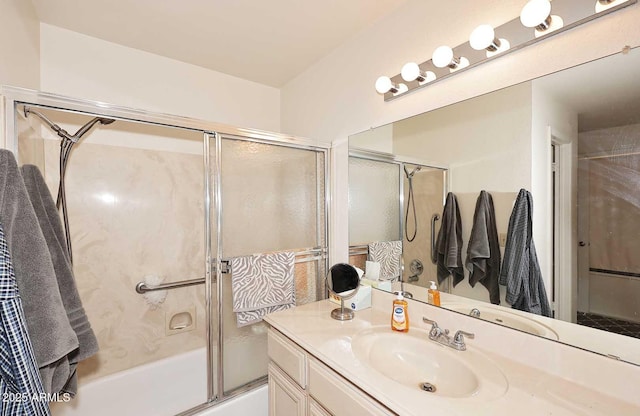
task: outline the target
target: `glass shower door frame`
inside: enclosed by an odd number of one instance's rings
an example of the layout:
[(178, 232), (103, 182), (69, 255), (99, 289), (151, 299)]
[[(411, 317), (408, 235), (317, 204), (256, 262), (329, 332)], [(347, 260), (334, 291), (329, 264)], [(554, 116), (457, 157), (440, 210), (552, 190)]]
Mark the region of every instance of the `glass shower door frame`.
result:
[[(223, 156), (222, 145), (223, 140), (235, 140), (316, 152), (323, 155), (323, 170), (324, 192), (319, 192), (319, 179), (317, 183), (318, 207), (317, 221), (320, 225), (320, 209), (324, 210), (324, 222), (317, 228), (316, 238), (317, 258), (318, 265), (323, 264), (324, 270), (328, 270), (329, 261), (328, 256), (329, 225), (330, 213), (330, 198), (329, 149), (290, 140), (284, 141), (276, 141), (247, 137), (235, 134), (228, 134), (216, 132), (205, 132), (204, 137), (206, 144), (205, 170), (214, 178), (207, 178), (208, 196), (206, 200), (208, 207), (206, 211), (210, 213), (208, 230), (215, 230), (215, 237), (211, 236), (209, 231), (207, 255), (211, 258), (209, 262), (211, 289), (216, 285), (216, 301), (217, 323), (215, 333), (211, 330), (212, 344), (218, 347), (213, 358), (213, 351), (210, 351), (209, 358), (216, 363), (216, 383), (211, 379), (209, 400), (217, 402), (224, 401), (251, 390), (256, 387), (267, 383), (266, 375), (262, 378), (251, 381), (225, 392), (224, 350), (223, 281), (226, 270), (222, 239), (224, 231), (222, 217), (223, 210), (222, 179), (222, 160)], [(322, 298), (319, 294), (327, 291), (317, 288), (318, 298)], [(213, 161), (210, 155), (212, 146), (215, 150)], [(324, 233), (324, 242), (322, 238)]]

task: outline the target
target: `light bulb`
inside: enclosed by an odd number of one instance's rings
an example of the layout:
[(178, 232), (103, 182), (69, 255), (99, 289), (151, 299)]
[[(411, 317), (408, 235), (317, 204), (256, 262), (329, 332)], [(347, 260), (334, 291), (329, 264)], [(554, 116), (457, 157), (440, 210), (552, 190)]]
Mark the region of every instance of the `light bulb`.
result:
[(459, 64), (454, 58), (453, 50), (447, 46), (439, 46), (433, 53), (432, 57), (432, 61), (435, 66), (439, 68), (444, 68), (448, 66), (454, 68)]
[(420, 68), (415, 62), (410, 62), (405, 64), (402, 68), (401, 73), (402, 78), (406, 81), (409, 82), (413, 81), (419, 78), (421, 74)]
[[(418, 81), (418, 83), (427, 83), (436, 80), (436, 75), (431, 71), (422, 72), (417, 64), (413, 62), (409, 62), (402, 67), (401, 74), (402, 78), (407, 82)], [(402, 87), (400, 84), (400, 89)]]
[(521, 12), (520, 19), (523, 25), (527, 27), (534, 28), (534, 27), (541, 31), (545, 30), (550, 24), (551, 3), (547, 0), (530, 0), (523, 8)]
[(381, 94), (384, 94), (392, 90), (394, 86), (390, 78), (386, 76), (381, 76), (376, 80), (375, 87), (377, 92)]
[(484, 24), (475, 28), (471, 34), (469, 42), (472, 48), (476, 50), (482, 50), (486, 49), (490, 51), (496, 51), (500, 46), (500, 40), (497, 39), (495, 35), (495, 30), (490, 25)]

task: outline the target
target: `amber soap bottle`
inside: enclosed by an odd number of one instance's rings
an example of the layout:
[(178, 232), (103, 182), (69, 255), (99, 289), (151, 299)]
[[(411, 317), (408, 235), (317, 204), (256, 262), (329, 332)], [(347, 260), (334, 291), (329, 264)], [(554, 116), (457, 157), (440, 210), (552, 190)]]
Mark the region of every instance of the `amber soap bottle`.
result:
[(393, 302), (393, 307), (391, 319), (391, 329), (395, 331), (404, 332), (409, 332), (409, 324), (408, 305), (407, 301), (403, 298), (402, 294), (399, 293), (397, 297)]

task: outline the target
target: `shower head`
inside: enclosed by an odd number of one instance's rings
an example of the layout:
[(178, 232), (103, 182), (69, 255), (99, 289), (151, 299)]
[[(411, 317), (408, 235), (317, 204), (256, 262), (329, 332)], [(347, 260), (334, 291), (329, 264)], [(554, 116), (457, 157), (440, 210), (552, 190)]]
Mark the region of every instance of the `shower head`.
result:
[(105, 125), (113, 123), (116, 120), (108, 118), (96, 117), (88, 122), (84, 125), (70, 138), (74, 143), (79, 141), (81, 137), (85, 134), (97, 123)]
[(404, 170), (406, 175), (408, 179), (411, 179), (415, 173), (421, 170), (421, 166), (417, 166), (409, 173), (408, 169), (407, 168), (405, 164), (404, 166)]

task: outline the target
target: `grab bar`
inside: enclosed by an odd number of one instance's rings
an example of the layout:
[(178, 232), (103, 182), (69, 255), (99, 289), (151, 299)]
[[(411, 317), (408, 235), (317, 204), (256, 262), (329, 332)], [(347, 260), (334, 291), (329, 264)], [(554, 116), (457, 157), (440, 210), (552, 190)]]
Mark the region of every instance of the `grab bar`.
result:
[(145, 282), (140, 282), (136, 285), (135, 289), (137, 293), (142, 294), (153, 291), (172, 289), (180, 288), (185, 287), (202, 284), (206, 283), (205, 282), (205, 278), (197, 278), (199, 279), (194, 279), (177, 282), (161, 284), (156, 286), (147, 286)]
[[(205, 283), (205, 278), (198, 278), (187, 280), (161, 284), (154, 286), (149, 286), (144, 282), (138, 282), (135, 287), (135, 291), (139, 294), (143, 294), (149, 292), (161, 290), (166, 290), (186, 287)], [(299, 256), (303, 258), (296, 258), (293, 263), (301, 263), (325, 259), (326, 257), (327, 248), (310, 248), (295, 253), (296, 257)], [(225, 259), (221, 261), (224, 267), (220, 273), (230, 274), (231, 270), (230, 261)]]
[(349, 256), (364, 255), (368, 255), (368, 245), (364, 244), (366, 245), (353, 245), (349, 246)]
[(439, 220), (440, 216), (437, 214), (433, 214), (432, 218), (431, 219), (431, 260), (433, 264), (437, 264), (437, 254), (435, 232), (435, 222)]

